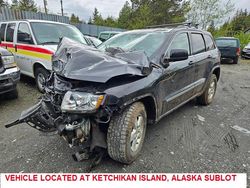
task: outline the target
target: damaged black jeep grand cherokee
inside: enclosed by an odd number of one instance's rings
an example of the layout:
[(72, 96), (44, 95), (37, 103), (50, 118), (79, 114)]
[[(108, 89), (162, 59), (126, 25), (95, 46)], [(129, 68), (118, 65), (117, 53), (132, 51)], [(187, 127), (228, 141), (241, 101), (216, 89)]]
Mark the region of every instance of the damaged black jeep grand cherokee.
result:
[(77, 43), (66, 38), (62, 39), (53, 58), (53, 71), (46, 84), (45, 93), (39, 103), (21, 114), (20, 119), (6, 126), (8, 127), (25, 122), (32, 127), (44, 132), (57, 131), (70, 145), (79, 147), (79, 152), (75, 154), (75, 158), (79, 160), (86, 158), (87, 154), (101, 148), (107, 150), (110, 157), (115, 160), (124, 163), (131, 163), (136, 159), (142, 147), (147, 125), (158, 122), (161, 118), (192, 99), (196, 98), (200, 104), (207, 105), (211, 103), (214, 97), (218, 80), (220, 76), (220, 57), (219, 52), (210, 33), (186, 26), (180, 26), (175, 28), (157, 28), (129, 31), (115, 36), (101, 45), (97, 49)]

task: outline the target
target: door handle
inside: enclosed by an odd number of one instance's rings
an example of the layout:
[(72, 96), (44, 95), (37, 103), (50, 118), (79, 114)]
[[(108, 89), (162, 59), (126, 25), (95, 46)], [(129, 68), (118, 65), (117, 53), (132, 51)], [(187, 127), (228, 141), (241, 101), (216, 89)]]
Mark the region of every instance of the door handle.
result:
[(195, 62), (194, 61), (190, 61), (189, 64), (189, 65), (193, 65)]
[(210, 55), (208, 55), (207, 58), (212, 58), (212, 56)]

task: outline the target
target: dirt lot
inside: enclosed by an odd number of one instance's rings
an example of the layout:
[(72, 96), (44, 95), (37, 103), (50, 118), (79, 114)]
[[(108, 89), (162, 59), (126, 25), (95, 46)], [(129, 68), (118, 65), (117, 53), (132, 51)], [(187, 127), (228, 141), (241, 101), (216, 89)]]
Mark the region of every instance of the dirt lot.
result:
[[(137, 161), (130, 165), (124, 165), (116, 162), (108, 158), (103, 160), (100, 165), (94, 168), (92, 172), (198, 172), (241, 172), (250, 173), (250, 99), (250, 61), (241, 61), (240, 65), (222, 65), (222, 76), (219, 82), (216, 96), (214, 101), (211, 106), (205, 107), (197, 106), (194, 100), (190, 102), (166, 117), (156, 125), (147, 127), (146, 141), (140, 156)], [(40, 95), (35, 88), (34, 83), (28, 78), (24, 78), (18, 85), (20, 97), (16, 100), (10, 100), (0, 99), (0, 172), (86, 172), (89, 166), (90, 161), (81, 162), (81, 163), (74, 162), (71, 156), (73, 152), (59, 136), (55, 135), (45, 136), (25, 124), (8, 129), (4, 129), (4, 124), (17, 118), (21, 112), (35, 103)]]

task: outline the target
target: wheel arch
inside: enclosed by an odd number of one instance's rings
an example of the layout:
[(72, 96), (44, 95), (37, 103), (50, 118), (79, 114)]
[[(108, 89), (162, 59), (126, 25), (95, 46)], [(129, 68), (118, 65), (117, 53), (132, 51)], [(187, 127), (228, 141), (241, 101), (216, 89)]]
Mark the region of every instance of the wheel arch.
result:
[(216, 67), (212, 70), (212, 74), (215, 74), (217, 78), (217, 81), (219, 81), (221, 72), (220, 69), (220, 67)]
[(35, 78), (35, 72), (39, 67), (40, 69), (40, 67), (45, 69), (48, 70), (45, 65), (41, 62), (35, 62), (33, 65), (33, 75)]
[(145, 108), (147, 114), (148, 124), (152, 124), (155, 123), (155, 122), (157, 118), (157, 105), (155, 97), (151, 94), (144, 94), (146, 95), (142, 95), (134, 98), (130, 100), (124, 104), (124, 107), (128, 107), (127, 106), (132, 104), (133, 103), (138, 102), (142, 102)]

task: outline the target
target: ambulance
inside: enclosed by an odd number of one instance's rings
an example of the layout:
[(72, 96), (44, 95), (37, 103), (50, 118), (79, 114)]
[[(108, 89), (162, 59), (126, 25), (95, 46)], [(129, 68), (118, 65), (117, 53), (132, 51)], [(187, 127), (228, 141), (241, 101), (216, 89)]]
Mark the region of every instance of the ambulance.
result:
[(52, 68), (52, 56), (56, 50), (59, 42), (60, 38), (67, 37), (74, 40), (84, 44), (89, 45), (81, 32), (74, 26), (67, 24), (49, 21), (39, 20), (20, 20), (16, 21), (12, 21), (0, 22), (0, 46), (5, 48), (14, 54), (15, 60), (22, 74), (35, 78), (36, 83), (39, 91), (43, 92), (46, 79), (49, 75)]

